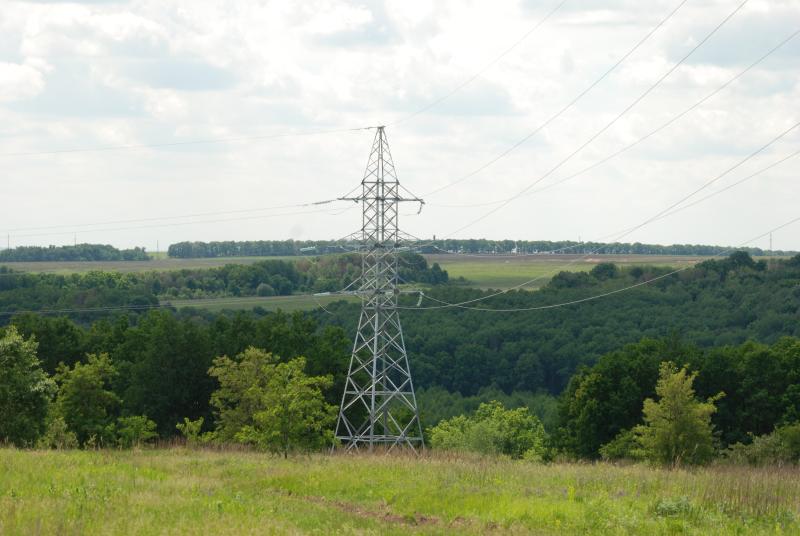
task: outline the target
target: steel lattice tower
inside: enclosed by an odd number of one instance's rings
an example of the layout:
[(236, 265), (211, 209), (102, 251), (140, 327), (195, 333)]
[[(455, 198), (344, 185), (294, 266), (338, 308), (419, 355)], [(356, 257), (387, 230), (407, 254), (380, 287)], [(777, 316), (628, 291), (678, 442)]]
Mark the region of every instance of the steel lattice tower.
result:
[(398, 249), (401, 242), (398, 221), (400, 203), (408, 201), (423, 202), (414, 196), (403, 198), (383, 126), (379, 126), (375, 136), (362, 184), (361, 196), (347, 199), (362, 203), (363, 212), (360, 242), (362, 253), (362, 279), (358, 293), (361, 297), (362, 307), (336, 428), (336, 438), (341, 441), (347, 450), (374, 449), (376, 445), (392, 449), (399, 446), (407, 446), (414, 450), (423, 445), (418, 409), (397, 306), (398, 291)]

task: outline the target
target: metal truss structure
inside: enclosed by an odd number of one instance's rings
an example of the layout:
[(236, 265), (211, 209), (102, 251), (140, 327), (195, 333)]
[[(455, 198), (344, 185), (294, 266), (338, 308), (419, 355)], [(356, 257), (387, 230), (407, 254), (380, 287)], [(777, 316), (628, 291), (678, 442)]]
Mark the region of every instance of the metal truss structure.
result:
[(360, 196), (345, 198), (362, 204), (363, 212), (359, 241), (362, 255), (361, 285), (356, 293), (361, 296), (362, 306), (335, 434), (346, 450), (407, 447), (415, 451), (424, 446), (417, 404), (397, 306), (398, 294), (398, 252), (401, 242), (398, 220), (400, 203), (411, 201), (423, 204), (422, 200), (412, 195), (404, 197), (398, 180), (388, 144), (384, 127), (379, 126), (376, 133), (365, 172)]

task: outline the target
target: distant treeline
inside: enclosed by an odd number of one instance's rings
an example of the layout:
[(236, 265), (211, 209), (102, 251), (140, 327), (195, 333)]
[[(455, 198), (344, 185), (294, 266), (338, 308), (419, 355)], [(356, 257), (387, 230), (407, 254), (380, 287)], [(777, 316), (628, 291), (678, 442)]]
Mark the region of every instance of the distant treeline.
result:
[[(690, 255), (707, 256), (724, 254), (732, 248), (721, 246), (682, 244), (664, 245), (633, 243), (610, 243), (563, 241), (530, 241), (467, 239), (449, 239), (445, 240), (424, 241), (408, 244), (418, 247), (420, 252), (428, 254), (446, 253), (495, 254), (629, 254), (652, 255)], [(268, 241), (182, 242), (170, 245), (168, 255), (175, 258), (203, 258), (249, 256), (285, 256), (308, 255), (349, 251), (348, 243), (340, 241), (302, 241), (287, 240), (283, 241)], [(771, 254), (759, 248), (737, 248), (758, 257)], [(778, 250), (771, 253), (776, 256), (791, 256), (798, 252)]]
[[(0, 266), (0, 312), (51, 309), (79, 309), (130, 306), (145, 308), (158, 304), (160, 300), (252, 296), (269, 296), (340, 290), (354, 282), (361, 274), (361, 257), (355, 253), (338, 256), (290, 260), (267, 259), (248, 265), (229, 264), (222, 267), (129, 273), (95, 271), (65, 275), (57, 274), (19, 272)], [(430, 267), (422, 255), (406, 253), (401, 256), (399, 274), (403, 281), (436, 285), (449, 282), (448, 273), (435, 264)], [(83, 318), (95, 318), (99, 313), (88, 313)]]
[(168, 249), (168, 257), (179, 258), (207, 258), (253, 256), (285, 256), (314, 255), (322, 253), (343, 252), (349, 251), (352, 249), (345, 247), (345, 243), (329, 240), (308, 241), (280, 240), (276, 241), (232, 241), (210, 242), (181, 242), (170, 245)]
[(35, 246), (22, 246), (0, 251), (0, 262), (28, 262), (51, 261), (146, 261), (150, 259), (144, 248), (137, 247), (132, 249), (118, 249), (110, 245), (94, 244), (78, 244), (73, 246), (49, 246), (45, 247)]
[[(428, 245), (420, 247), (420, 252), (433, 254), (446, 252), (457, 253), (488, 254), (598, 254), (678, 255), (709, 256), (728, 253), (733, 249), (745, 251), (754, 256), (765, 256), (771, 252), (758, 248), (734, 248), (722, 246), (682, 244), (665, 245), (634, 243), (617, 243), (558, 241), (530, 241), (471, 239), (460, 240), (454, 239), (421, 242)], [(770, 253), (778, 256), (792, 256), (798, 252), (781, 250)]]

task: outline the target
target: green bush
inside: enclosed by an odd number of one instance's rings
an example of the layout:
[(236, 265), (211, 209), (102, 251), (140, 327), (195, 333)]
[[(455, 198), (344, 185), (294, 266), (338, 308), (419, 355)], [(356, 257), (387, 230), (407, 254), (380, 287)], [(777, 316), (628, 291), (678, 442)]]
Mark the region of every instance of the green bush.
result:
[(116, 429), (117, 442), (119, 446), (126, 448), (139, 447), (149, 442), (157, 437), (156, 428), (156, 423), (144, 416), (131, 416), (129, 417), (122, 417), (117, 420)]
[(600, 448), (599, 451), (602, 458), (607, 461), (622, 460), (636, 460), (642, 458), (641, 446), (638, 441), (635, 433), (633, 429), (621, 431), (614, 439)]
[(75, 433), (70, 431), (64, 419), (60, 416), (52, 416), (49, 420), (45, 434), (38, 439), (37, 448), (47, 448), (60, 450), (75, 449), (79, 447), (78, 439)]
[(525, 407), (509, 410), (497, 401), (481, 404), (473, 416), (469, 417), (462, 415), (441, 421), (438, 425), (429, 429), (430, 443), (433, 448), (491, 455), (500, 454), (516, 459), (525, 459), (531, 461), (542, 461), (549, 458), (548, 437), (540, 420)]
[(202, 427), (204, 423), (204, 418), (201, 417), (196, 420), (191, 420), (185, 417), (183, 423), (177, 423), (176, 428), (186, 440), (188, 446), (193, 446), (203, 442), (203, 437), (201, 434)]
[(735, 464), (746, 464), (755, 466), (772, 465), (795, 464), (800, 463), (800, 422), (776, 428), (772, 433), (759, 436), (751, 436), (751, 442), (746, 444), (740, 442), (730, 446), (724, 454), (728, 461)]

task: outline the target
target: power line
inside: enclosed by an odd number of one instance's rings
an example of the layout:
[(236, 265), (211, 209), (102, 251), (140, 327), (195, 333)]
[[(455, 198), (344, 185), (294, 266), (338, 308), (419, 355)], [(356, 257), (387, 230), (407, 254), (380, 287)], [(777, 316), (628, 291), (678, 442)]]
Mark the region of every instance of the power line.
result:
[(747, 4), (750, 0), (744, 0), (730, 13), (709, 33), (695, 46), (677, 62), (653, 84), (609, 122), (586, 141), (547, 172), (524, 188), (516, 195), (474, 220), (450, 233), (449, 237), (482, 221), (503, 208), (527, 192), (534, 186), (548, 177), (571, 159), (605, 132), (654, 90), (669, 76)]
[(338, 198), (306, 203), (279, 205), (257, 208), (195, 213), (169, 216), (115, 220), (100, 222), (36, 227), (13, 228), (6, 231), (8, 233), (12, 233), (22, 231), (36, 231), (53, 229), (89, 227), (100, 225), (109, 225), (144, 222), (181, 219), (193, 217), (198, 217), (259, 212), (273, 210), (279, 210), (291, 208), (300, 208), (325, 205), (337, 202)]
[[(629, 144), (601, 159), (589, 166), (564, 178), (524, 194), (526, 196), (541, 192), (568, 181), (596, 168), (624, 153), (670, 126), (689, 113), (697, 108), (732, 84), (800, 34), (800, 30), (796, 30), (744, 69), (711, 92), (661, 125)], [(513, 197), (484, 202), (467, 204), (447, 204), (431, 203), (432, 207), (461, 208), (491, 206), (512, 199)]]
[(582, 91), (566, 105), (540, 125), (510, 147), (484, 164), (474, 170), (451, 182), (424, 194), (424, 197), (432, 195), (456, 185), (484, 170), (506, 156), (519, 147), (550, 124), (573, 106), (602, 81), (631, 55), (637, 50), (657, 31), (677, 13), (688, 0), (682, 0), (672, 11), (655, 26), (639, 41), (615, 63), (598, 78)]
[(568, 0), (562, 0), (531, 28), (509, 47), (493, 59), (481, 69), (466, 79), (450, 91), (414, 112), (388, 125), (389, 126), (395, 126), (405, 122), (425, 112), (439, 104), (473, 82), (507, 55), (515, 49), (558, 11)]
[[(791, 132), (800, 126), (800, 122), (797, 122), (774, 138), (751, 153), (735, 164), (706, 182), (699, 187), (651, 217), (637, 225), (621, 232), (615, 239), (616, 241), (667, 215), (674, 209), (695, 195), (721, 179), (759, 154)], [(482, 297), (455, 304), (452, 306), (463, 305), (480, 301), (504, 294), (513, 290), (521, 288), (541, 279), (541, 276), (502, 291)], [(598, 252), (600, 248), (595, 249), (581, 258), (583, 259)], [(563, 267), (569, 266), (582, 259), (580, 258), (567, 264)], [(441, 307), (428, 307), (431, 308), (443, 308)]]
[(113, 232), (140, 229), (171, 227), (201, 224), (216, 223), (221, 223), (235, 221), (242, 221), (286, 216), (327, 213), (327, 214), (337, 216), (355, 208), (351, 206), (332, 213), (329, 209), (319, 210), (299, 211), (230, 218), (167, 223), (126, 227), (91, 229), (36, 233), (10, 235), (15, 238), (20, 238), (46, 236), (69, 235), (79, 232), (82, 234), (100, 232)]
[(0, 153), (0, 157), (18, 157), (52, 155), (92, 152), (119, 151), (183, 146), (207, 144), (242, 142), (294, 137), (308, 136), (368, 130), (375, 127), (358, 127), (356, 128), (346, 128), (285, 133), (257, 136), (243, 136), (239, 137), (184, 141), (147, 144), (137, 144), (121, 145), (86, 148), (76, 148), (59, 150), (6, 153)]
[[(436, 309), (452, 307), (456, 307), (471, 310), (486, 312), (520, 312), (552, 309), (559, 308), (591, 301), (617, 294), (643, 286), (687, 270), (693, 266), (686, 266), (644, 281), (626, 287), (579, 299), (560, 303), (541, 306), (525, 308), (513, 308), (497, 309), (474, 307), (466, 307), (461, 304), (452, 304), (431, 297), (426, 295), (427, 298), (446, 304), (440, 307), (414, 308), (416, 307), (399, 307), (397, 308), (408, 310), (415, 310)], [(772, 233), (800, 221), (800, 217), (797, 217), (772, 229), (760, 235), (742, 243), (736, 247), (741, 247), (770, 235)], [(717, 257), (726, 255), (736, 250), (736, 248), (732, 248), (711, 257)]]

